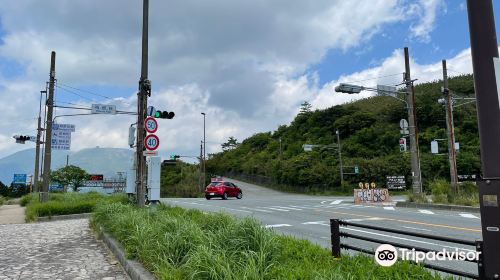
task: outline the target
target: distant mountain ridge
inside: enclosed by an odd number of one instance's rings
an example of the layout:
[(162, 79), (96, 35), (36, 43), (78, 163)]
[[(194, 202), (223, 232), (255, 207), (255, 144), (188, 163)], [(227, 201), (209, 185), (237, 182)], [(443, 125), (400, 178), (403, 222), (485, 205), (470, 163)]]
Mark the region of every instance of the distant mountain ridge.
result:
[[(98, 147), (85, 149), (74, 152), (55, 150), (52, 153), (52, 160), (51, 169), (56, 170), (66, 165), (66, 157), (69, 153), (69, 164), (78, 166), (92, 174), (103, 174), (105, 178), (116, 177), (118, 172), (127, 172), (130, 166), (133, 155), (133, 150), (114, 148), (103, 148)], [(6, 157), (0, 159), (0, 181), (7, 185), (11, 183), (13, 178), (13, 174), (34, 174), (35, 148), (20, 151)]]

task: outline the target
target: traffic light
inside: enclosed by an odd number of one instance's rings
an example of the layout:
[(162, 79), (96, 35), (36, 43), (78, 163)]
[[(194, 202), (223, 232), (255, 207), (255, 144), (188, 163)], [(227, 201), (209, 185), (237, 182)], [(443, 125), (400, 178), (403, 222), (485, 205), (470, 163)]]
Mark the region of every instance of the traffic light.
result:
[(400, 138), (399, 142), (400, 146), (400, 152), (406, 152), (407, 150), (406, 138)]
[(180, 156), (178, 155), (170, 155), (170, 159), (173, 160), (177, 160), (175, 159), (180, 158)]
[(176, 160), (163, 160), (162, 165), (162, 166), (171, 165), (176, 165)]
[(13, 138), (16, 139), (16, 143), (25, 144), (25, 141), (35, 141), (36, 137), (32, 136), (20, 135), (14, 135)]
[(174, 112), (162, 111), (156, 111), (154, 115), (155, 119), (156, 118), (171, 119), (174, 118), (175, 114)]

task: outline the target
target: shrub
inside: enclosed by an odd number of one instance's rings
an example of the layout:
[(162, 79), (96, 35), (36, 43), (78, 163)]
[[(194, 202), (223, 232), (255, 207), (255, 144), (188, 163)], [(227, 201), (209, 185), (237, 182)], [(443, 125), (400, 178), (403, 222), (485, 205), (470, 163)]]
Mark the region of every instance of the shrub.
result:
[(0, 196), (0, 206), (1, 206), (5, 203), (6, 199), (2, 196)]
[(419, 194), (409, 193), (408, 196), (408, 201), (410, 202), (423, 203), (427, 203), (429, 202), (425, 194)]
[(114, 195), (108, 196), (94, 192), (84, 194), (76, 193), (71, 193), (57, 194), (49, 193), (49, 202), (42, 203), (36, 199), (30, 198), (26, 196), (22, 198), (27, 202), (26, 217), (26, 221), (31, 221), (36, 220), (37, 217), (74, 214), (89, 213), (93, 211), (96, 205), (105, 201), (111, 203), (127, 203), (129, 199), (124, 195)]
[(25, 206), (29, 203), (30, 203), (33, 198), (34, 195), (35, 197), (35, 194), (28, 194), (21, 197), (20, 201), (20, 205), (24, 207)]
[(373, 258), (364, 256), (344, 256), (339, 260), (332, 259), (330, 251), (305, 240), (298, 240), (291, 237), (279, 235), (272, 230), (264, 228), (260, 223), (251, 218), (238, 220), (226, 214), (206, 214), (199, 211), (161, 205), (153, 210), (145, 208), (138, 209), (130, 205), (116, 204), (99, 204), (92, 217), (91, 224), (94, 228), (103, 228), (123, 245), (128, 256), (137, 259), (160, 279), (366, 279), (367, 275), (372, 279), (440, 279), (438, 275), (433, 275), (422, 268), (405, 262), (399, 262), (390, 268), (382, 267), (374, 263)]

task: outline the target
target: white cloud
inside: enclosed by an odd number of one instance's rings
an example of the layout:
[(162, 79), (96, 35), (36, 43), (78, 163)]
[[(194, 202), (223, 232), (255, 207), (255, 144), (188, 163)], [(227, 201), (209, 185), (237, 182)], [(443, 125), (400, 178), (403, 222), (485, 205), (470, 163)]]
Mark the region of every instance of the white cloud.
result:
[(420, 40), (424, 42), (430, 42), (431, 38), (430, 33), (434, 30), (436, 17), (439, 12), (446, 13), (446, 6), (444, 0), (418, 0), (417, 2), (410, 5), (406, 15), (419, 19), (416, 24), (412, 24), (410, 27), (411, 36)]
[[(290, 122), (296, 114), (301, 102), (309, 99), (317, 109), (349, 101), (360, 96), (335, 95), (332, 87), (339, 81), (355, 81), (403, 71), (401, 53), (397, 52), (372, 68), (341, 77), (324, 86), (319, 85), (317, 73), (307, 73), (309, 67), (322, 61), (329, 50), (338, 49), (348, 52), (351, 47), (359, 47), (382, 32), (387, 25), (418, 21), (412, 28), (415, 37), (424, 38), (431, 32), (440, 1), (421, 1), (414, 9), (414, 18), (408, 21), (406, 10), (413, 5), (404, 0), (331, 1), (327, 0), (290, 2), (285, 0), (252, 2), (221, 0), (206, 2), (189, 0), (185, 1), (154, 1), (150, 3), (150, 36), (149, 77), (152, 81), (153, 93), (149, 103), (163, 110), (173, 110), (177, 114), (173, 120), (160, 120), (161, 153), (174, 152), (196, 155), (203, 135), (203, 119), (200, 113), (205, 111), (207, 124), (207, 152), (215, 152), (231, 135), (241, 140), (257, 132), (276, 129), (278, 125)], [(26, 130), (34, 134), (36, 121), (32, 120), (21, 127), (14, 120), (37, 116), (39, 91), (44, 88), (48, 75), (51, 51), (57, 51), (56, 68), (57, 78), (60, 83), (84, 87), (90, 85), (136, 89), (140, 71), (141, 41), (141, 1), (96, 1), (47, 1), (23, 0), (19, 1), (4, 1), (0, 7), (1, 26), (4, 32), (0, 46), (0, 61), (9, 60), (21, 65), (25, 73), (14, 78), (0, 78), (0, 111), (3, 117), (0, 121), (0, 158), (28, 146), (15, 145), (11, 135)], [(77, 126), (72, 143), (73, 149), (98, 146), (127, 148), (128, 127), (134, 120), (133, 116), (60, 117), (60, 122), (73, 123)], [(135, 111), (136, 96), (133, 89), (120, 94), (126, 102), (112, 101), (124, 110)], [(421, 80), (419, 70), (424, 76), (427, 70), (414, 65), (413, 75)], [(385, 83), (399, 81), (401, 76), (379, 80)], [(77, 99), (71, 102), (90, 106), (90, 101)], [(453, 68), (465, 70), (465, 65)], [(63, 92), (59, 89), (56, 94), (61, 97)], [(61, 114), (70, 110), (57, 110)]]

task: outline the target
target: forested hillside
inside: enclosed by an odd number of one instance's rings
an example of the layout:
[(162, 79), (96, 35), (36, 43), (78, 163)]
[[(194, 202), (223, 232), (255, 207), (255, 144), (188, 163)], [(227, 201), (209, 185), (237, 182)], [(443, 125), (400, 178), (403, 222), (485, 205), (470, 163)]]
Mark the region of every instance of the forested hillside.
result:
[[(301, 111), (289, 125), (281, 125), (276, 131), (258, 133), (236, 145), (225, 145), (225, 151), (211, 156), (207, 164), (207, 171), (213, 174), (233, 174), (264, 178), (270, 183), (298, 191), (319, 191), (338, 190), (340, 186), (339, 157), (336, 149), (316, 148), (309, 152), (303, 151), (302, 144), (328, 145), (337, 143), (336, 132), (338, 129), (342, 146), (342, 157), (345, 173), (354, 173), (354, 166), (359, 166), (359, 174), (346, 174), (344, 189), (357, 186), (358, 182), (374, 181), (383, 186), (388, 175), (405, 175), (408, 187), (411, 183), (410, 154), (399, 150), (400, 129), (399, 123), (402, 118), (407, 119), (407, 112), (404, 103), (394, 98), (385, 96), (377, 96), (322, 110), (311, 111), (307, 106), (302, 106)], [(421, 165), (424, 188), (430, 181), (441, 178), (449, 179), (449, 167), (447, 155), (447, 141), (439, 141), (441, 155), (430, 154), (430, 142), (436, 139), (446, 139), (445, 107), (437, 102), (442, 96), (441, 89), (442, 81), (436, 81), (415, 86), (419, 145), (421, 157)], [(460, 149), (457, 155), (458, 174), (475, 174), (480, 172), (479, 144), (475, 102), (461, 106), (455, 106), (454, 111), (456, 141), (460, 143)], [(474, 97), (473, 79), (471, 75), (454, 77), (449, 80), (449, 88), (463, 97)]]

